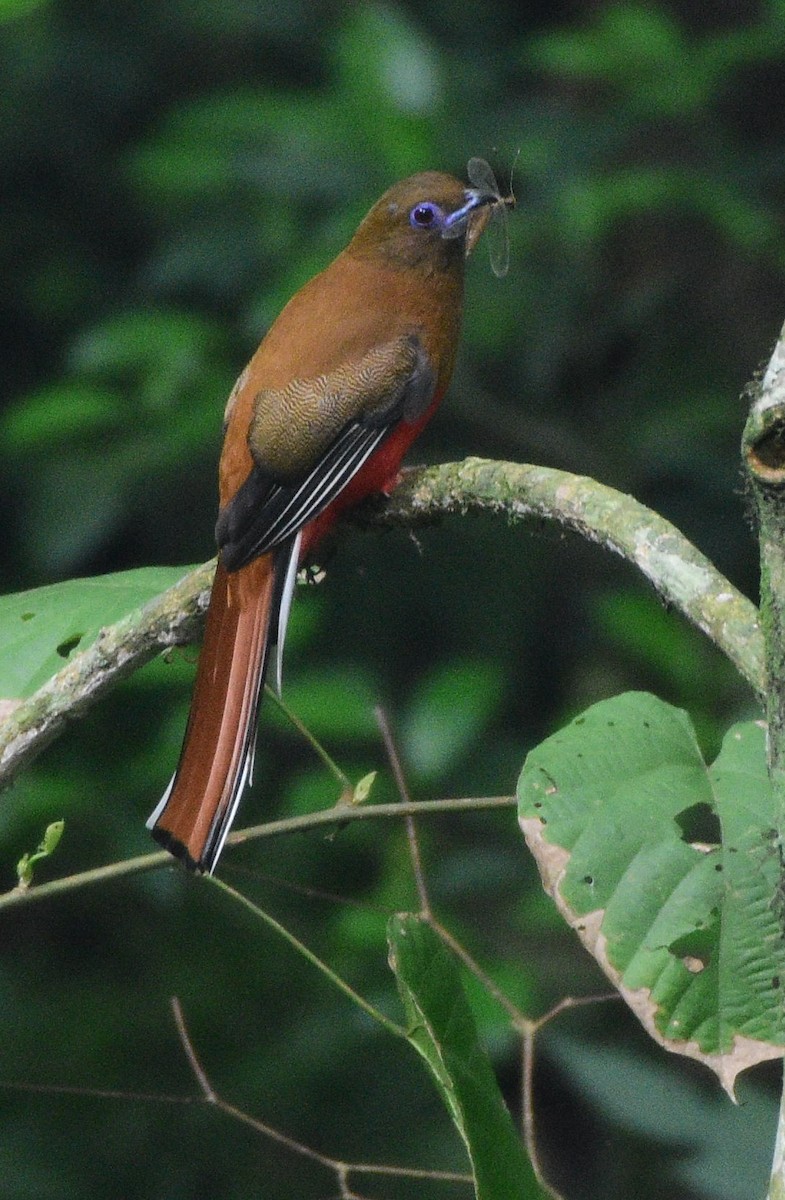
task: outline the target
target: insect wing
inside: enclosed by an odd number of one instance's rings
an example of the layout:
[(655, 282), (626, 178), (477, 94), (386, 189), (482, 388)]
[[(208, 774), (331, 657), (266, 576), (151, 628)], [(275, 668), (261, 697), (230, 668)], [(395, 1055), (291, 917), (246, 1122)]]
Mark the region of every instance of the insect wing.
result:
[(498, 278), (506, 275), (509, 268), (509, 232), (507, 210), (507, 203), (501, 195), (495, 175), (489, 163), (482, 158), (474, 157), (467, 162), (467, 175), (470, 182), (475, 188), (494, 194), (497, 199), (493, 204), (489, 223), (484, 237), (488, 245), (491, 269)]

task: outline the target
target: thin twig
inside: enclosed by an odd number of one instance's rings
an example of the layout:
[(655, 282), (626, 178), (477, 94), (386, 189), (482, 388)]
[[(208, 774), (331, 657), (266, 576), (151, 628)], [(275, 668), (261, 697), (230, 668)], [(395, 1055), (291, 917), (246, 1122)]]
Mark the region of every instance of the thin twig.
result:
[(510, 1018), (516, 1029), (525, 1026), (529, 1020), (506, 995), (486, 972), (480, 966), (470, 953), (449, 931), (440, 921), (431, 916), (429, 922), (433, 930), (483, 986), (484, 990), (493, 998)]
[(359, 994), (321, 959), (283, 925), (247, 897), (216, 876), (204, 876), (205, 880), (244, 907), (273, 930), (314, 966), (340, 991), (390, 1034), (403, 1039), (407, 1039), (407, 1030), (403, 1028)]
[(409, 1168), (404, 1168), (396, 1166), (364, 1163), (350, 1163), (345, 1165), (350, 1172), (361, 1174), (391, 1176), (398, 1176), (403, 1178), (424, 1179), (449, 1182), (468, 1183), (474, 1183), (472, 1174), (454, 1172)]
[[(176, 865), (168, 851), (158, 851), (35, 885), (25, 890), (15, 888), (0, 895), (0, 910), (57, 896), (69, 891)], [(324, 826), (378, 818), (399, 818), (408, 811), (401, 803), (357, 806), (339, 803), (328, 809), (270, 822), (234, 832), (227, 840), (227, 846), (236, 846), (254, 840), (319, 829)], [(496, 796), (425, 801), (409, 806), (409, 811), (419, 814), (431, 814), (485, 810), (514, 806), (515, 798), (508, 796)]]
[(0, 1090), (47, 1095), (64, 1095), (105, 1100), (120, 1100), (134, 1102), (190, 1105), (202, 1102), (202, 1097), (186, 1096), (162, 1093), (152, 1093), (99, 1088), (87, 1086), (54, 1084), (38, 1084), (24, 1080), (18, 1081), (0, 1080)]
[[(431, 903), (413, 814), (407, 815), (406, 822), (411, 860), (420, 903), (420, 915), (440, 938), (475, 976), (489, 994), (507, 1014), (516, 1026), (526, 1023), (528, 1019), (507, 997), (465, 948), (436, 917)], [(399, 793), (402, 806), (419, 811), (419, 806), (413, 806), (402, 764), (386, 713), (379, 705), (375, 712), (384, 742), (386, 751)]]
[(389, 905), (384, 905), (302, 884), (281, 876), (248, 868), (233, 866), (223, 871), (224, 875), (230, 875), (234, 879), (242, 879), (274, 886), (277, 889), (310, 899), (373, 914), (388, 920), (397, 909)]
[(206, 1102), (216, 1103), (217, 1097), (201, 1064), (187, 1030), (184, 1019), (180, 1002), (178, 997), (171, 997), (170, 1002), (177, 1030), (183, 1049)]
[[(411, 861), (420, 903), (420, 916), (464, 966), (480, 983), (488, 995), (498, 1003), (522, 1038), (522, 1095), (531, 1095), (531, 1057), (533, 1050), (533, 1030), (536, 1024), (520, 1011), (470, 953), (437, 918), (431, 903), (420, 852), (419, 841), (413, 816), (406, 816), (406, 823)], [(375, 711), (402, 804), (410, 805), (411, 798), (400, 757), (391, 730), (387, 715), (380, 706)], [(533, 1137), (533, 1119), (528, 1126), (531, 1137), (526, 1144), (536, 1177), (549, 1190), (542, 1178)], [(525, 1130), (528, 1123), (524, 1120)]]
[[(521, 1039), (521, 1108), (524, 1142), (536, 1177), (541, 1186), (555, 1200), (563, 1199), (544, 1177), (536, 1142), (533, 1101), (533, 1073), (535, 1036), (543, 1026), (568, 1009), (619, 997), (616, 992), (580, 998), (565, 997), (539, 1019), (530, 1018), (515, 1005), (471, 954), (438, 919), (433, 911), (423, 866), (413, 813), (406, 818), (410, 855), (420, 903), (420, 916), (480, 983), (486, 992), (505, 1012)], [(402, 764), (386, 713), (381, 707), (376, 707), (376, 716), (383, 738), (387, 755), (399, 793), (402, 806), (411, 806), (411, 797)]]
[[(400, 799), (401, 806), (412, 807), (411, 797), (409, 793), (401, 760), (395, 741), (388, 716), (382, 706), (376, 706), (375, 713)], [(432, 915), (422, 859), (414, 817), (411, 812), (407, 812), (404, 819), (413, 872), (420, 905), (420, 916), (425, 920), (430, 921)]]
[(275, 704), (311, 747), (324, 765), (334, 777), (342, 788), (342, 795), (350, 797), (353, 791), (351, 780), (330, 755), (305, 724), (274, 689), (270, 685), (265, 684), (265, 694)]
[(335, 1161), (329, 1157), (281, 1132), (273, 1127), (230, 1103), (218, 1095), (216, 1101), (217, 1107), (227, 1115), (293, 1152), (300, 1156), (315, 1162), (331, 1170), (335, 1170), (336, 1166)]
[(539, 1156), (535, 1127), (534, 1092), (535, 1039), (544, 1026), (569, 1009), (620, 999), (619, 993), (611, 992), (582, 997), (564, 997), (539, 1018), (529, 1019), (520, 1027), (521, 1039), (521, 1117), (524, 1142), (534, 1171), (540, 1185), (556, 1200), (562, 1200), (561, 1194), (553, 1188), (545, 1176)]
[(473, 1183), (472, 1176), (453, 1172), (402, 1167), (390, 1165), (347, 1162), (322, 1153), (311, 1147), (285, 1134), (227, 1101), (214, 1088), (201, 1063), (188, 1031), (179, 1000), (173, 996), (171, 1003), (179, 1039), (188, 1062), (200, 1088), (203, 1102), (213, 1104), (222, 1112), (296, 1154), (312, 1161), (335, 1173), (339, 1186), (342, 1200), (350, 1200), (357, 1195), (349, 1187), (349, 1176), (353, 1174), (375, 1175), (463, 1183)]

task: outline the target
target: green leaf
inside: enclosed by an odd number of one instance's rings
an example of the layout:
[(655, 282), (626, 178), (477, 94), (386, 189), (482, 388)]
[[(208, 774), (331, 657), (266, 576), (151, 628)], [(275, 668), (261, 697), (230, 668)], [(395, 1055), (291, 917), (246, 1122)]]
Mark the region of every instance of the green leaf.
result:
[(17, 864), (18, 888), (26, 889), (32, 884), (35, 865), (53, 854), (61, 840), (65, 825), (64, 819), (49, 824), (46, 828), (42, 840), (34, 853), (26, 852)]
[(364, 803), (368, 798), (378, 775), (377, 771), (373, 770), (365, 775), (355, 784), (350, 803), (358, 805)]
[(25, 699), (66, 664), (72, 653), (86, 649), (95, 639), (102, 628), (121, 619), (182, 578), (188, 569), (183, 567), (147, 568), (83, 579), (73, 580), (0, 597), (0, 695), (5, 699)]
[(131, 310), (111, 317), (81, 333), (71, 348), (70, 360), (74, 370), (114, 383), (124, 384), (126, 391), (133, 386), (145, 408), (154, 411), (172, 406), (179, 395), (191, 398), (204, 372), (215, 357), (220, 335), (214, 324), (195, 314), (173, 310)]
[(664, 11), (635, 3), (611, 5), (602, 10), (591, 27), (582, 30), (550, 33), (533, 43), (527, 53), (537, 65), (548, 71), (603, 81), (616, 90), (631, 108), (677, 115), (698, 109), (706, 101), (714, 75), (704, 71), (700, 45), (687, 42), (675, 20)]
[(668, 1049), (703, 1061), (713, 1069), (731, 1095), (738, 1072), (763, 1060), (781, 1056), (785, 1043), (784, 1010), (785, 952), (776, 905), (780, 865), (773, 840), (775, 806), (767, 775), (763, 729), (754, 722), (732, 727), (712, 768), (705, 765), (688, 715), (645, 693), (630, 693), (596, 705), (529, 754), (518, 787), (520, 821), (550, 895), (649, 1032)]
[(48, 6), (50, 0), (0, 0), (0, 23), (8, 22), (18, 18), (23, 18), (36, 9), (36, 8)]
[(409, 1023), (409, 1041), (424, 1059), (467, 1150), (474, 1176), (477, 1200), (528, 1200), (545, 1195), (539, 1186), (504, 1102), (491, 1066), (479, 1042), (472, 1014), (465, 996), (457, 962), (430, 927), (416, 916), (398, 913), (388, 924), (389, 956)]
[(0, 423), (0, 450), (11, 456), (40, 452), (62, 454), (69, 443), (84, 445), (88, 439), (100, 440), (105, 448), (105, 439), (122, 427), (123, 405), (119, 396), (110, 390), (97, 388), (80, 382), (68, 382), (44, 388), (19, 400), (8, 409)]
[(420, 23), (410, 20), (400, 8), (381, 3), (354, 6), (337, 35), (335, 46), (337, 92), (342, 106), (341, 116), (353, 145), (374, 144), (374, 160), (393, 176), (410, 172), (419, 164), (435, 160), (433, 119), (445, 101), (444, 75), (438, 55)]
[(502, 694), (501, 673), (496, 665), (478, 660), (463, 659), (438, 666), (417, 683), (407, 712), (402, 723), (402, 737), (407, 762), (423, 778), (433, 778), (448, 769), (468, 751), (485, 728), (499, 705)]

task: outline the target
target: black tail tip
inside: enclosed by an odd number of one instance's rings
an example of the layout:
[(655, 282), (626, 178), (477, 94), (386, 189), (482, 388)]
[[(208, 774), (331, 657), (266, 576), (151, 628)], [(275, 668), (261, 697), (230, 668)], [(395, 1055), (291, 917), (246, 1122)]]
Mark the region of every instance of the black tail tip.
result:
[(199, 874), (210, 873), (212, 866), (203, 860), (194, 859), (184, 844), (168, 830), (159, 826), (153, 826), (150, 831), (152, 838), (184, 866), (190, 873)]

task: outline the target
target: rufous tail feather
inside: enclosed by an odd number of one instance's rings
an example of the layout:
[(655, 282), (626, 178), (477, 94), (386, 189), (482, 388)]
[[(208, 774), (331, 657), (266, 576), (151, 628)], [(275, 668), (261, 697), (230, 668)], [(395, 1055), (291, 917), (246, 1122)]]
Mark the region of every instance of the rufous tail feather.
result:
[(276, 623), (276, 575), (287, 570), (291, 553), (281, 551), (258, 558), (231, 575), (218, 563), (212, 591), (189, 720), (177, 770), (167, 790), (148, 821), (153, 837), (193, 869), (211, 872), (219, 856), (236, 811), (241, 794), (252, 769), (260, 695), (263, 684), (271, 625)]

